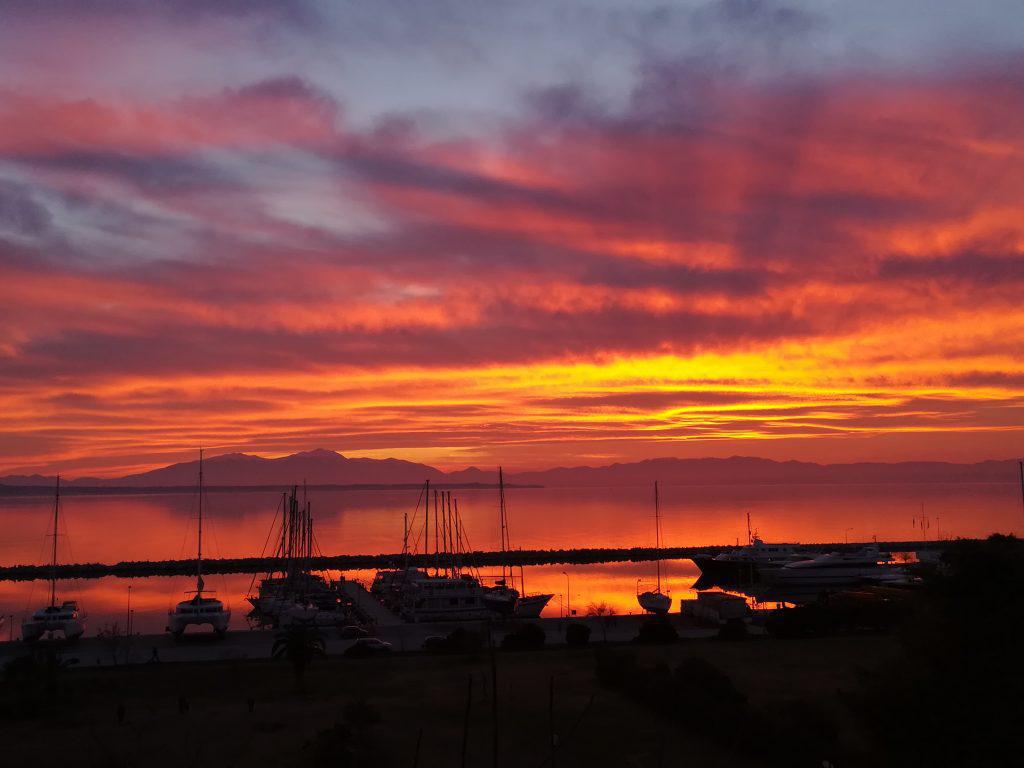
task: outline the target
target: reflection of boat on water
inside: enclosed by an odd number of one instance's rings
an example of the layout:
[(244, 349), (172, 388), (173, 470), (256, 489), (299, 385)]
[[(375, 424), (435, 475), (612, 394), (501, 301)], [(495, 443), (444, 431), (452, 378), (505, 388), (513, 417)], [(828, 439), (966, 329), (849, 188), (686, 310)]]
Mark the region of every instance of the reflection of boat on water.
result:
[(661, 585), (661, 561), (660, 557), (661, 541), (660, 506), (658, 485), (657, 480), (654, 485), (656, 536), (656, 549), (659, 555), (656, 561), (657, 577), (657, 584), (655, 590), (646, 591), (638, 594), (637, 599), (640, 606), (646, 611), (657, 614), (665, 614), (670, 610), (672, 601), (670, 596), (662, 592)]
[(167, 629), (178, 640), (189, 625), (210, 625), (217, 635), (222, 638), (227, 631), (231, 613), (218, 598), (204, 596), (204, 582), (202, 574), (203, 496), (203, 452), (200, 448), (198, 490), (198, 513), (196, 589), (193, 597), (179, 603), (168, 614), (168, 624)]
[(85, 632), (85, 619), (79, 609), (77, 600), (65, 600), (58, 603), (56, 591), (57, 571), (57, 543), (60, 507), (60, 479), (58, 475), (56, 484), (53, 511), (53, 533), (49, 605), (38, 610), (22, 623), (22, 639), (29, 643), (39, 640), (45, 633), (61, 632), (67, 640), (78, 640)]
[(520, 565), (519, 589), (515, 589), (515, 576), (513, 567), (505, 562), (505, 558), (511, 549), (508, 525), (508, 518), (503, 477), (503, 469), (498, 467), (499, 487), (499, 511), (502, 563), (502, 571), (500, 577), (493, 586), (485, 586), (484, 603), (491, 610), (503, 616), (514, 616), (518, 618), (539, 618), (543, 610), (552, 598), (554, 594), (540, 594), (530, 595), (526, 594), (523, 570)]
[(274, 624), (283, 625), (301, 621), (325, 625), (343, 624), (349, 620), (348, 600), (344, 595), (341, 583), (332, 581), (311, 570), (310, 562), (319, 551), (314, 531), (311, 503), (307, 500), (300, 504), (296, 485), (289, 494), (284, 494), (271, 530), (277, 543), (274, 557), (279, 567), (261, 580), (254, 595), (251, 589), (247, 599), (254, 608), (254, 618)]
[(883, 583), (904, 581), (906, 577), (902, 569), (889, 563), (889, 554), (880, 552), (878, 546), (868, 546), (852, 552), (838, 551), (820, 555), (816, 557), (789, 563), (780, 568), (766, 572), (762, 575), (774, 589), (844, 586), (865, 582)]

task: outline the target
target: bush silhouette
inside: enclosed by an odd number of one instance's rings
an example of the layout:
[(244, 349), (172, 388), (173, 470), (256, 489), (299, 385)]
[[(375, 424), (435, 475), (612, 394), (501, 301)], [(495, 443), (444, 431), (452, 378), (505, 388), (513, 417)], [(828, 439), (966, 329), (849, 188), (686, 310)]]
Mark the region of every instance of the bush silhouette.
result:
[(676, 630), (665, 617), (649, 619), (642, 624), (637, 636), (633, 642), (643, 644), (669, 644), (678, 641), (679, 637)]
[(513, 651), (536, 650), (543, 648), (546, 638), (544, 631), (537, 624), (527, 623), (506, 635), (501, 642), (501, 649)]
[(591, 631), (590, 627), (581, 623), (575, 622), (567, 625), (565, 631), (566, 643), (570, 646), (583, 646), (588, 644), (590, 639)]

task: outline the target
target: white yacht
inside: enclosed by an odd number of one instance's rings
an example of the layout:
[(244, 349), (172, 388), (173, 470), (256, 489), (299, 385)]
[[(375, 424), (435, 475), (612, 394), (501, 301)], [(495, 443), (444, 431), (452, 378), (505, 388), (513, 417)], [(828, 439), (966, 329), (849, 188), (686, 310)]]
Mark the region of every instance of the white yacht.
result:
[(661, 543), (660, 520), (660, 509), (658, 485), (657, 480), (654, 485), (656, 534), (656, 548), (659, 552), (659, 556), (656, 561), (657, 575), (657, 584), (656, 589), (638, 593), (637, 598), (639, 605), (646, 611), (657, 614), (665, 614), (671, 609), (672, 599), (669, 595), (662, 592), (661, 581), (661, 562), (660, 555)]
[(59, 632), (68, 640), (78, 640), (85, 632), (85, 618), (79, 608), (77, 601), (71, 600), (58, 601), (56, 590), (57, 544), (60, 503), (60, 479), (58, 475), (56, 485), (53, 512), (53, 536), (51, 561), (50, 596), (49, 605), (34, 612), (31, 617), (22, 622), (22, 640), (28, 643), (36, 642), (45, 634)]
[(178, 603), (168, 614), (167, 631), (171, 633), (176, 640), (182, 637), (187, 627), (191, 625), (209, 625), (219, 638), (223, 638), (228, 628), (230, 617), (230, 612), (219, 599), (204, 595), (204, 582), (202, 574), (202, 533), (203, 511), (203, 452), (200, 448), (199, 465), (197, 559), (197, 574), (196, 589), (192, 598)]
[(692, 559), (704, 576), (729, 580), (757, 578), (762, 571), (780, 568), (790, 563), (811, 558), (801, 546), (794, 544), (770, 544), (763, 541), (755, 535), (751, 535), (749, 544), (715, 555), (696, 555)]
[(798, 587), (803, 586), (818, 587), (851, 585), (866, 581), (882, 582), (901, 579), (904, 575), (899, 568), (889, 563), (889, 554), (881, 552), (877, 546), (868, 546), (855, 551), (837, 551), (790, 563), (765, 574), (766, 579), (779, 587)]
[(424, 622), (458, 620), (462, 621), (487, 619), (494, 615), (484, 601), (485, 592), (477, 579), (467, 574), (459, 576), (439, 575), (429, 575), (423, 572), (415, 572), (404, 584), (400, 614), (406, 622)]

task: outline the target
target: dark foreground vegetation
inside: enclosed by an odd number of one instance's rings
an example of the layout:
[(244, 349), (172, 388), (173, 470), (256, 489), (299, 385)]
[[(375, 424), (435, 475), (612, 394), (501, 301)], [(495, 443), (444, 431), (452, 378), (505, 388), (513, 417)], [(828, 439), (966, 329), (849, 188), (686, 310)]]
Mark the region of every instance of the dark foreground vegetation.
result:
[(277, 660), (206, 664), (155, 664), (114, 668), (78, 668), (45, 647), (8, 665), (0, 694), (0, 738), (9, 764), (65, 765), (67, 756), (53, 745), (74, 743), (76, 764), (86, 766), (600, 766), (609, 765), (654, 766), (979, 766), (1020, 764), (1014, 752), (1024, 708), (1024, 675), (1019, 657), (1024, 601), (1024, 548), (1016, 538), (995, 537), (985, 542), (961, 542), (950, 548), (945, 565), (905, 607), (897, 630), (881, 633), (871, 621), (828, 623), (829, 631), (809, 636), (782, 633), (758, 640), (740, 631), (724, 631), (718, 640), (680, 640), (674, 628), (677, 617), (643, 624), (634, 643), (608, 644), (573, 622), (565, 626), (567, 644), (552, 646), (527, 623), (501, 643), (491, 643), (486, 635), (457, 630), (434, 641), (434, 653), (324, 658), (315, 632), (284, 633), (276, 647)]

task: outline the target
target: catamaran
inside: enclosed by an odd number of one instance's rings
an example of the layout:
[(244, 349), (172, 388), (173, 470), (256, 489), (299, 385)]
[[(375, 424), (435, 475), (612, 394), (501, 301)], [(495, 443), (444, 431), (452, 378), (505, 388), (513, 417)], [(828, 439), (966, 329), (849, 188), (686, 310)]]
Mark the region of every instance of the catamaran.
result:
[(219, 638), (223, 638), (228, 628), (230, 617), (230, 612), (219, 599), (204, 595), (205, 584), (202, 573), (203, 493), (203, 452), (200, 448), (199, 459), (198, 492), (198, 521), (196, 587), (192, 598), (178, 603), (168, 614), (168, 622), (167, 631), (171, 633), (176, 640), (180, 639), (189, 625), (210, 625)]
[(665, 614), (671, 609), (672, 600), (670, 596), (662, 592), (661, 583), (661, 560), (660, 556), (661, 542), (660, 507), (658, 484), (656, 480), (654, 487), (656, 534), (656, 548), (658, 555), (656, 560), (657, 576), (657, 585), (655, 590), (647, 591), (637, 594), (637, 600), (641, 607), (646, 611), (657, 614)]
[(53, 512), (53, 537), (51, 563), (50, 592), (49, 605), (34, 612), (31, 617), (22, 622), (22, 640), (28, 643), (36, 642), (46, 633), (61, 632), (67, 640), (76, 640), (82, 636), (85, 630), (85, 617), (80, 611), (76, 600), (67, 600), (58, 602), (56, 590), (57, 572), (57, 543), (60, 506), (60, 477), (57, 476)]

